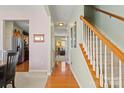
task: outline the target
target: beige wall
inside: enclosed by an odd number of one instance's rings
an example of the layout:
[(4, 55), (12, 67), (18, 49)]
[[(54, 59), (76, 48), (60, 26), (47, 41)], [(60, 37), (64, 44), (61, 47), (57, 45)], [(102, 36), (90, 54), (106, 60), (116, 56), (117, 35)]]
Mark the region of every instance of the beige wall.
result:
[[(29, 71), (44, 71), (49, 72), (50, 65), (51, 61), (51, 30), (50, 28), (51, 24), (51, 20), (45, 9), (45, 7), (41, 5), (42, 6), (26, 6), (22, 5), (24, 6), (0, 6), (0, 13), (1, 11), (0, 20), (0, 50), (4, 49), (3, 48), (3, 42), (4, 44), (3, 37), (3, 20), (29, 20), (29, 51)], [(34, 43), (33, 40), (33, 34), (44, 34), (45, 36), (45, 42), (41, 43)]]

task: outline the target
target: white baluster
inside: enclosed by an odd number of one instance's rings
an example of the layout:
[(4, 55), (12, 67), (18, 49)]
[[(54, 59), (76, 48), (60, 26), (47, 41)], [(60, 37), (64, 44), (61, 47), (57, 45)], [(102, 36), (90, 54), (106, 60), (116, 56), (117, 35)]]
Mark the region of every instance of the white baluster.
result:
[(102, 63), (103, 65), (102, 60), (103, 57), (102, 52), (102, 41), (100, 39), (100, 84), (102, 88), (103, 86), (103, 70)]
[(85, 34), (86, 30), (86, 25), (84, 23), (84, 42), (83, 40), (84, 44), (84, 48), (85, 50), (86, 42), (86, 32)]
[(87, 54), (89, 60), (89, 28), (87, 28)]
[(98, 37), (96, 35), (96, 77), (99, 78), (99, 68), (98, 57), (99, 57), (98, 50)]
[(95, 72), (95, 34), (93, 32), (93, 69)]
[(114, 88), (114, 63), (113, 56), (113, 52), (111, 52), (111, 87)]
[(93, 66), (93, 58), (92, 60), (93, 55), (92, 52), (93, 54), (92, 49), (92, 31), (90, 29), (90, 61)]
[(87, 49), (87, 25), (85, 25), (85, 52)]
[(91, 55), (90, 51), (91, 53), (90, 48), (90, 27), (88, 30), (88, 58), (90, 61), (91, 63), (90, 57), (90, 53)]
[(119, 62), (119, 88), (122, 88), (122, 66), (121, 68), (122, 63), (120, 59)]
[(104, 87), (107, 88), (108, 88), (107, 75), (107, 46), (105, 44), (105, 56), (104, 69), (104, 81), (105, 79), (104, 83)]
[(87, 55), (87, 24), (86, 26), (86, 46), (85, 44), (86, 53)]
[(85, 23), (83, 23), (83, 45), (85, 48)]

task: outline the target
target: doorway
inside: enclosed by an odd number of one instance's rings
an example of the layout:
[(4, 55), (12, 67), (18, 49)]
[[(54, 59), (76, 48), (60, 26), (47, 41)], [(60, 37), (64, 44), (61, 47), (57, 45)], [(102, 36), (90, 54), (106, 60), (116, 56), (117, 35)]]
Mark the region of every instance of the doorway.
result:
[(64, 62), (62, 61), (67, 62), (67, 38), (64, 36), (55, 36), (55, 53), (56, 55), (55, 56), (56, 62)]
[(19, 52), (19, 56), (18, 60), (17, 67), (16, 71), (19, 72), (28, 72), (29, 68), (29, 20), (4, 20), (3, 23), (3, 28), (4, 26), (3, 31), (4, 29), (3, 36), (4, 43), (3, 46), (4, 50), (8, 51)]

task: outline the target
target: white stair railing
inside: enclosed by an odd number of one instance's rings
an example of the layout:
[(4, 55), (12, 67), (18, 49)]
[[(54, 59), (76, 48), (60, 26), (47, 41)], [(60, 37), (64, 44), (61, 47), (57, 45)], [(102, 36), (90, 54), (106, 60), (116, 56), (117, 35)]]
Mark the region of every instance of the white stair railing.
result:
[(90, 29), (90, 55), (91, 65), (93, 65), (93, 53), (92, 46), (93, 48), (92, 43), (93, 45), (92, 40), (92, 31)]
[(98, 37), (96, 35), (96, 77), (99, 78), (99, 63), (98, 60), (99, 62), (98, 57), (99, 57), (98, 50)]
[(87, 28), (87, 51), (88, 59), (90, 59), (90, 54), (89, 51), (90, 53), (89, 48), (89, 28)]
[(95, 71), (96, 58), (94, 57), (96, 56), (95, 53), (95, 34), (93, 32), (93, 70)]
[[(96, 28), (89, 23), (84, 17), (81, 17), (81, 20), (84, 22), (83, 27), (84, 25), (83, 37), (83, 41), (84, 49), (86, 53), (88, 61), (89, 60), (90, 60), (90, 64), (93, 68), (92, 70), (96, 72), (96, 78), (100, 79), (99, 80), (100, 86), (103, 87), (107, 88), (110, 87), (112, 88), (117, 87), (121, 88), (123, 85), (122, 67), (124, 63), (122, 62), (124, 58), (122, 57), (124, 56), (123, 53), (121, 53), (119, 49), (115, 48), (117, 47), (115, 46), (100, 33), (98, 32)], [(115, 56), (118, 60), (118, 64), (114, 59)], [(109, 54), (108, 49), (110, 49), (110, 53)], [(118, 75), (115, 74), (118, 73)], [(115, 53), (117, 52), (118, 54)], [(119, 65), (116, 65), (117, 64)], [(117, 69), (119, 70), (116, 70)]]
[(85, 45), (86, 49), (86, 53), (88, 53), (88, 27), (86, 25), (86, 47)]
[(85, 48), (85, 39), (86, 35), (85, 32), (86, 32), (85, 28), (85, 26), (86, 28), (85, 23), (83, 23), (83, 43)]
[(113, 56), (113, 52), (111, 52), (111, 87), (114, 88), (114, 63)]
[(122, 63), (120, 59), (119, 62), (119, 88), (122, 88)]
[(108, 87), (107, 74), (107, 46), (105, 44), (105, 52), (104, 50), (105, 54), (105, 58), (104, 61), (105, 59), (104, 66), (104, 87), (107, 88)]
[(102, 51), (102, 41), (100, 39), (100, 86), (103, 87), (103, 61), (102, 63), (103, 59), (102, 61), (103, 56)]

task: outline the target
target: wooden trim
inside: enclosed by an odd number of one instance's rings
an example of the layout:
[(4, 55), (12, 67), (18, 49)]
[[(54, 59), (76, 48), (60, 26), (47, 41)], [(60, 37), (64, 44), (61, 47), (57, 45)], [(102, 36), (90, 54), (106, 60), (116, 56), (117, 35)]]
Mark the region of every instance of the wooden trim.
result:
[(122, 62), (124, 63), (124, 53), (117, 47), (109, 40), (103, 35), (91, 24), (90, 25), (90, 21), (89, 23), (83, 16), (80, 16), (80, 18), (91, 30), (92, 31), (94, 32), (96, 36), (98, 36), (99, 39), (102, 40), (103, 43), (107, 45), (107, 47), (108, 47), (113, 51), (114, 55), (116, 55), (121, 61)]
[(104, 10), (97, 8), (93, 6), (90, 6), (97, 11), (98, 11), (107, 15), (114, 18), (118, 19), (122, 21), (124, 21), (124, 17), (114, 14)]
[(94, 81), (97, 88), (101, 88), (100, 83), (100, 78), (98, 78), (96, 77), (96, 73), (97, 72), (93, 71), (93, 67), (90, 63), (90, 60), (88, 60), (88, 55), (87, 57), (86, 52), (83, 47), (83, 44), (79, 44), (81, 50), (85, 59), (90, 72), (92, 76)]

